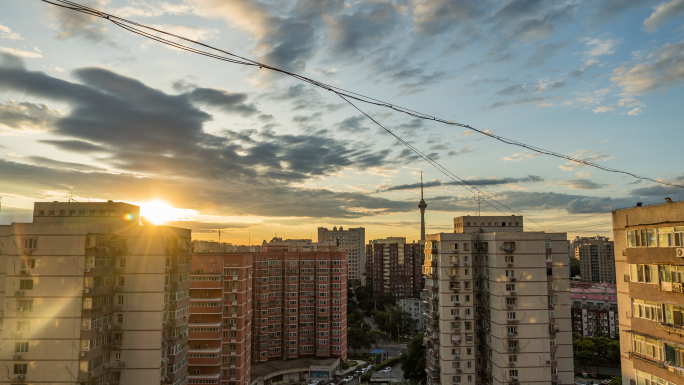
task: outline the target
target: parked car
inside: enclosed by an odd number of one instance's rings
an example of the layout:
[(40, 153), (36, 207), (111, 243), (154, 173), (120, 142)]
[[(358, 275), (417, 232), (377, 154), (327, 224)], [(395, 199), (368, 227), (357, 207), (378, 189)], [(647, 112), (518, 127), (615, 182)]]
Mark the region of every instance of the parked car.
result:
[(311, 380), (309, 383), (309, 385), (318, 385), (319, 383), (319, 381), (315, 380)]
[(384, 372), (389, 372), (393, 369), (390, 367), (386, 367), (380, 371)]
[(343, 383), (348, 383), (354, 380), (355, 379), (351, 376), (349, 376), (343, 379)]

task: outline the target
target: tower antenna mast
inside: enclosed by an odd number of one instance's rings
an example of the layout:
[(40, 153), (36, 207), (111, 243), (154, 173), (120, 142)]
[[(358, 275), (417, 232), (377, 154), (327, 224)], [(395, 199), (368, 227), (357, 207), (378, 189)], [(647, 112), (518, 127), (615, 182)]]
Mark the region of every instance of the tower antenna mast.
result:
[(477, 211), (477, 215), (480, 216), (481, 214), (481, 204), (485, 199), (481, 192), (478, 192), (477, 196), (474, 196), (474, 198), (478, 206)]

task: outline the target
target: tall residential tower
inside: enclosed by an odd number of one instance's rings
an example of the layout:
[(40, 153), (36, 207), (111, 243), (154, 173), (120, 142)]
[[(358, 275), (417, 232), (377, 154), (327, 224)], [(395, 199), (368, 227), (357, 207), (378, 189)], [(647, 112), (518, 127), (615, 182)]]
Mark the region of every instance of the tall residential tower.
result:
[(474, 384), (510, 384), (569, 385), (573, 383), (573, 365), (566, 233), (524, 232), (522, 216), (466, 216), (454, 218), (454, 233), (428, 234), (425, 245), (425, 336), (428, 385), (455, 383)]

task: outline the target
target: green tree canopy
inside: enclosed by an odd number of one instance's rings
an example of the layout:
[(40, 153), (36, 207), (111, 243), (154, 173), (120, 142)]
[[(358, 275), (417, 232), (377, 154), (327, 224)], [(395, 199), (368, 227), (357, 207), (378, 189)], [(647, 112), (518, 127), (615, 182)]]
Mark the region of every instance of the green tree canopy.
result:
[(403, 354), (403, 361), (401, 367), (404, 374), (404, 379), (410, 380), (418, 384), (426, 384), (427, 378), (425, 369), (426, 367), (426, 356), (425, 358), (426, 351), (423, 345), (423, 340), (424, 334), (420, 333), (413, 338), (409, 343), (407, 348), (407, 352)]

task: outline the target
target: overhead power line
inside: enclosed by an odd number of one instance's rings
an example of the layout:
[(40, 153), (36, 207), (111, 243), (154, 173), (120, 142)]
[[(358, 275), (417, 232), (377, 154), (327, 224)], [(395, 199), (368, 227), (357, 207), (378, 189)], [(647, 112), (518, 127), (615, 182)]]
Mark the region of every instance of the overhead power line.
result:
[[(261, 63), (197, 41), (109, 14), (68, 0), (40, 0), (44, 2), (108, 20), (118, 26), (132, 32), (173, 47), (216, 59), (241, 65), (256, 66), (284, 74), (335, 93), (351, 104), (350, 99), (373, 105), (384, 107), (421, 119), (433, 121), (474, 131), (503, 143), (520, 147), (537, 153), (556, 157), (608, 172), (625, 174), (635, 178), (655, 183), (684, 189), (684, 185), (659, 180), (639, 175), (632, 172), (612, 168), (597, 164), (588, 160), (570, 156), (490, 133), (485, 130), (478, 129), (466, 124), (454, 122), (407, 108), (330, 85), (267, 64)], [(209, 52), (166, 39), (147, 31), (151, 31), (182, 40), (219, 52), (227, 56)]]

